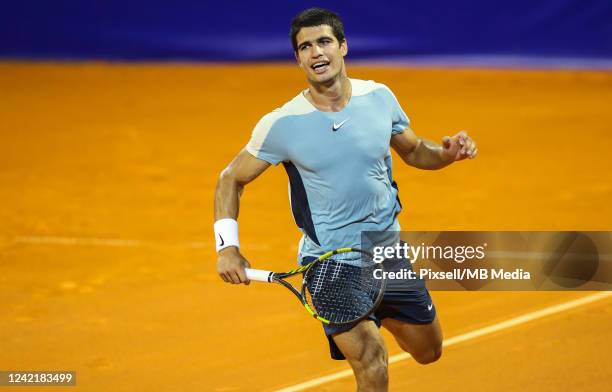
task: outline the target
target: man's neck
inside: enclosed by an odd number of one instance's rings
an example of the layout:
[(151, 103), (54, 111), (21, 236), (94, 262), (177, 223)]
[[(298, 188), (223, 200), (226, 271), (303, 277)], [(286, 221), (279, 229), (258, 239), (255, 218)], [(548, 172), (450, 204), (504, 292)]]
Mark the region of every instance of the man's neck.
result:
[(346, 75), (342, 74), (331, 83), (327, 85), (320, 84), (316, 85), (309, 83), (310, 88), (305, 95), (308, 100), (318, 109), (322, 111), (333, 112), (341, 111), (348, 103), (350, 99), (352, 91), (352, 87), (350, 81)]

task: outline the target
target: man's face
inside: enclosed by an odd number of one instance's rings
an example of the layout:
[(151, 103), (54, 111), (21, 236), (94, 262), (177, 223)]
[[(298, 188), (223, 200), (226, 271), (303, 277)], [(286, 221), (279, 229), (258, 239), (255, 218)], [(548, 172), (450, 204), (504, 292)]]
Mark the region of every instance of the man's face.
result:
[(301, 28), (296, 37), (297, 47), (296, 59), (299, 65), (304, 71), (309, 81), (316, 83), (323, 83), (334, 80), (343, 70), (344, 66), (343, 58), (347, 53), (347, 46), (346, 41), (340, 43), (334, 35), (331, 27), (327, 25), (320, 25), (318, 26)]

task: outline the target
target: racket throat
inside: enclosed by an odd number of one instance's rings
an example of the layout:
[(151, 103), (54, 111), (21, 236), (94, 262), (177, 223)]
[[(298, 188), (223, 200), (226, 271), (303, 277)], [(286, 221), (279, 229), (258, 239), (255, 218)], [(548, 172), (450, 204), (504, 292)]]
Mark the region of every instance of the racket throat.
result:
[(304, 306), (310, 315), (314, 318), (320, 321), (325, 324), (330, 324), (330, 320), (324, 319), (326, 318), (321, 317), (315, 312), (312, 309), (309, 305), (308, 303), (304, 303)]

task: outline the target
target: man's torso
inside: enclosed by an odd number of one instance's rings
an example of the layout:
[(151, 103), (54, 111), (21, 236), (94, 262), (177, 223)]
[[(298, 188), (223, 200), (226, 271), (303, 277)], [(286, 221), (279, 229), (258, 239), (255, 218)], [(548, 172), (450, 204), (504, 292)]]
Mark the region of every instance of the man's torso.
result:
[(391, 170), (390, 139), (394, 133), (400, 133), (408, 124), (408, 120), (390, 91), (383, 85), (372, 82), (351, 79), (353, 93), (346, 107), (338, 112), (323, 112), (318, 110), (300, 94), (281, 108), (265, 116), (256, 127), (246, 149), (253, 155), (274, 164), (283, 163), (289, 176), (292, 210), (297, 224), (306, 235), (301, 246), (301, 255), (316, 255), (328, 250), (346, 246), (360, 246), (360, 232), (366, 231), (399, 230), (395, 217), (401, 208), (393, 182)]

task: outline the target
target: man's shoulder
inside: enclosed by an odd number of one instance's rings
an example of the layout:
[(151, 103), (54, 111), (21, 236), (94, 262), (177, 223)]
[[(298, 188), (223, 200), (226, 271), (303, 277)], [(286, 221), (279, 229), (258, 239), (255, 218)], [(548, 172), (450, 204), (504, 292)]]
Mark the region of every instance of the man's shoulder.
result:
[(353, 87), (353, 96), (362, 96), (371, 97), (376, 100), (380, 100), (386, 105), (399, 105), (399, 102), (390, 88), (384, 84), (370, 80), (364, 81), (366, 80), (350, 79)]
[(295, 118), (317, 111), (303, 96), (301, 91), (299, 94), (281, 106), (262, 116), (255, 128), (256, 131), (267, 133), (278, 124), (285, 122), (280, 120), (291, 118), (290, 122)]
[(388, 87), (385, 85), (372, 80), (365, 80), (355, 79), (351, 78), (352, 94), (354, 96), (361, 96), (370, 94), (379, 90), (384, 89), (388, 90)]
[(290, 116), (295, 116), (304, 115), (315, 111), (316, 110), (306, 99), (303, 95), (303, 92), (301, 92), (290, 100), (281, 106), (266, 114), (264, 117), (277, 120), (283, 117)]

